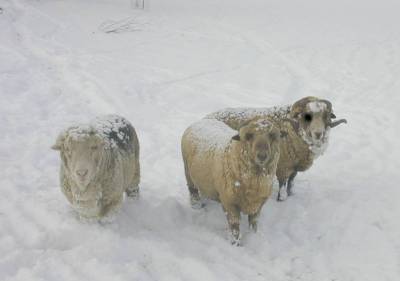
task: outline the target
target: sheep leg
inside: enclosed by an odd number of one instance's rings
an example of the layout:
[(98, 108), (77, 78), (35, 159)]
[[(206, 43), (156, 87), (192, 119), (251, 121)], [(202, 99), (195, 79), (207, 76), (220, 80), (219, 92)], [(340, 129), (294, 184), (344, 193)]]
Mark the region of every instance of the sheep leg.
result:
[(139, 191), (140, 173), (140, 167), (139, 162), (136, 162), (134, 174), (131, 180), (129, 185), (126, 189), (125, 191), (127, 196), (131, 198), (135, 199), (139, 198)]
[(195, 186), (193, 182), (189, 173), (186, 161), (184, 160), (185, 175), (190, 196), (190, 203), (193, 209), (199, 209), (204, 207), (204, 205), (201, 199), (201, 197), (199, 193), (199, 191)]
[(237, 207), (233, 206), (232, 206), (228, 208), (227, 207), (226, 212), (229, 228), (231, 233), (231, 244), (236, 246), (240, 246), (241, 242), (240, 227), (240, 211)]
[(295, 177), (296, 177), (297, 173), (297, 171), (296, 171), (292, 173), (289, 178), (287, 184), (287, 192), (288, 196), (290, 196), (294, 194), (292, 190), (293, 186), (293, 182)]
[(285, 201), (287, 197), (287, 190), (284, 188), (283, 188), (286, 184), (286, 179), (278, 179), (279, 185), (279, 190), (278, 194), (277, 201)]
[(199, 209), (204, 207), (204, 205), (201, 199), (201, 197), (198, 190), (191, 181), (188, 181), (187, 184), (190, 195), (190, 203), (193, 209)]
[(101, 204), (101, 210), (100, 215), (101, 217), (107, 214), (110, 215), (111, 213), (109, 212), (113, 211), (117, 211), (118, 207), (120, 207), (123, 199), (123, 196), (122, 195), (118, 197), (111, 200), (107, 202), (108, 201), (104, 202), (103, 199), (100, 204)]
[(259, 211), (254, 214), (252, 214), (248, 215), (249, 228), (252, 230), (254, 231), (252, 232), (257, 232), (257, 225), (260, 212), (261, 211)]
[(137, 168), (135, 172), (135, 174), (130, 184), (126, 189), (125, 191), (127, 196), (131, 198), (135, 199), (139, 198), (139, 190), (140, 172), (138, 165)]
[(204, 207), (205, 205), (202, 200), (201, 195), (200, 197), (199, 190), (193, 185), (194, 186), (190, 186), (188, 183), (188, 187), (190, 195), (190, 203), (192, 208), (195, 209), (200, 209)]

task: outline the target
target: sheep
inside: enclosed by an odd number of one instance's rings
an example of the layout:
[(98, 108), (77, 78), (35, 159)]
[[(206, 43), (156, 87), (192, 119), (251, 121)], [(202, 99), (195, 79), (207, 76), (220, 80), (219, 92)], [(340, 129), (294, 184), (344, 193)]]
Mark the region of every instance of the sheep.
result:
[[(331, 121), (336, 117), (332, 110), (332, 105), (329, 101), (315, 97), (310, 96), (300, 99), (291, 106), (287, 106), (267, 108), (227, 108), (210, 114), (205, 117), (207, 119), (215, 119), (223, 122), (232, 128), (238, 130), (243, 124), (256, 117), (265, 117), (270, 119), (279, 130), (281, 130), (282, 138), (280, 148), (281, 151), (276, 174), (279, 184), (278, 201), (284, 201), (288, 196), (293, 195), (293, 181), (298, 172), (305, 171), (311, 167), (314, 160), (324, 153), (327, 147), (330, 129), (342, 123), (347, 123), (346, 119), (342, 119), (335, 121)], [(286, 190), (282, 187), (286, 186)]]
[(269, 197), (272, 190), (272, 182), (275, 175), (279, 154), (280, 132), (266, 119), (256, 119), (241, 127), (239, 131), (234, 131), (222, 122), (210, 119), (204, 119), (195, 123), (185, 130), (181, 144), (186, 180), (190, 195), (190, 200), (193, 207), (202, 207), (201, 200), (207, 198), (220, 202), (226, 214), (230, 231), (232, 245), (240, 245), (240, 212), (248, 215), (249, 226), (253, 231), (257, 231), (257, 222), (262, 206)]
[(122, 202), (124, 191), (128, 197), (137, 198), (139, 193), (140, 172), (139, 157), (139, 142), (134, 128), (125, 118), (115, 115), (107, 115), (96, 118), (87, 124), (74, 125), (61, 132), (52, 148), (60, 152), (61, 159), (60, 178), (61, 190), (71, 205), (78, 213), (81, 218), (94, 219), (100, 219), (116, 211)]

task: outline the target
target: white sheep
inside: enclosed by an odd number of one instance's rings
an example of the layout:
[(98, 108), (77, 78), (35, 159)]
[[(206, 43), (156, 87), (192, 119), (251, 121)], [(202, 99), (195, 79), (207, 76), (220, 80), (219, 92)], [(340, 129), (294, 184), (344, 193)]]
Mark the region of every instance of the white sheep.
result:
[(140, 173), (139, 156), (139, 144), (135, 130), (131, 124), (125, 118), (114, 115), (107, 115), (95, 119), (87, 124), (81, 124), (72, 126), (60, 133), (52, 148), (60, 152), (61, 159), (60, 178), (61, 190), (80, 216), (86, 218), (100, 218), (117, 209), (122, 201), (124, 192), (131, 197), (137, 197), (139, 190)]
[[(287, 195), (292, 195), (293, 180), (299, 171), (304, 171), (310, 168), (316, 158), (325, 152), (328, 142), (330, 129), (342, 123), (348, 123), (345, 119), (338, 120), (333, 122), (332, 119), (336, 118), (332, 110), (332, 106), (329, 101), (315, 97), (305, 97), (296, 102), (292, 105), (279, 107), (265, 108), (226, 108), (208, 115), (204, 118), (209, 119), (215, 119), (223, 122), (232, 128), (237, 130), (244, 124), (250, 120), (257, 117), (262, 117), (270, 119), (273, 123), (281, 132), (282, 137), (280, 151), (280, 157), (277, 169), (277, 176), (279, 183), (278, 201), (282, 201), (286, 199)], [(286, 190), (283, 188), (286, 184)]]
[(280, 132), (266, 119), (254, 120), (241, 127), (239, 133), (230, 128), (222, 122), (210, 119), (203, 119), (187, 128), (182, 138), (182, 152), (188, 189), (189, 189), (192, 206), (198, 206), (202, 197), (208, 198), (221, 202), (223, 208), (226, 213), (228, 222), (232, 237), (232, 244), (240, 245), (240, 212), (247, 213), (250, 227), (256, 232), (257, 227), (257, 221), (261, 208), (271, 193), (273, 179), (275, 175), (279, 154), (279, 144)]

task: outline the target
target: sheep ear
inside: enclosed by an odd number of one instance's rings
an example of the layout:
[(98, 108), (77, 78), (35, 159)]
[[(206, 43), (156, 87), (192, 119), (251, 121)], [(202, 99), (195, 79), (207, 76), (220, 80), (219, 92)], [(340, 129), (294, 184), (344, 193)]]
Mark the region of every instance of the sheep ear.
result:
[(51, 146), (51, 149), (59, 151), (60, 149), (61, 151), (61, 146), (57, 144), (53, 144), (55, 145)]
[(233, 135), (232, 140), (239, 141), (240, 141), (240, 135), (238, 134), (234, 136)]
[(331, 113), (330, 116), (331, 119), (335, 119), (336, 117), (337, 116), (333, 113)]
[(51, 149), (59, 151), (62, 147), (65, 139), (66, 138), (66, 134), (67, 133), (64, 132), (60, 133), (54, 145), (50, 147), (52, 148)]

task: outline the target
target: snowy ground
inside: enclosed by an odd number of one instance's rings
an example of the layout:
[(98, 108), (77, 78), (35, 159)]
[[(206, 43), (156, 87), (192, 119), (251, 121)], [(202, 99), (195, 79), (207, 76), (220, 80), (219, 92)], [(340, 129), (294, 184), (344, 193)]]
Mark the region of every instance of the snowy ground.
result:
[[(242, 280), (302, 281), (400, 280), (400, 190), (398, 186), (400, 161), (400, 109), (400, 5), (398, 1), (337, 0), (333, 1), (247, 0), (151, 0), (149, 10), (139, 11), (130, 9), (130, 0), (0, 0), (0, 125), (2, 129), (0, 140), (0, 280)], [(232, 247), (226, 239), (226, 222), (219, 204), (211, 204), (204, 210), (192, 210), (189, 205), (180, 153), (180, 137), (186, 126), (210, 112), (228, 106), (266, 106), (290, 103), (306, 95), (318, 95), (332, 100), (337, 116), (347, 118), (350, 122), (333, 130), (329, 149), (309, 171), (298, 176), (295, 188), (296, 195), (281, 204), (272, 199), (264, 206), (257, 235), (248, 232), (243, 222), (244, 247)], [(116, 113), (127, 117), (136, 127), (141, 144), (142, 194), (139, 202), (125, 202), (120, 213), (112, 223), (92, 224), (79, 221), (58, 188), (59, 155), (50, 149), (60, 129), (74, 120), (83, 121), (104, 113)], [(103, 33), (110, 27), (111, 21), (128, 24), (117, 33)]]

